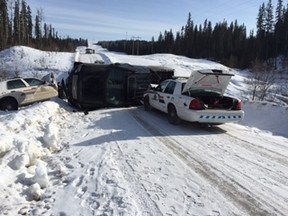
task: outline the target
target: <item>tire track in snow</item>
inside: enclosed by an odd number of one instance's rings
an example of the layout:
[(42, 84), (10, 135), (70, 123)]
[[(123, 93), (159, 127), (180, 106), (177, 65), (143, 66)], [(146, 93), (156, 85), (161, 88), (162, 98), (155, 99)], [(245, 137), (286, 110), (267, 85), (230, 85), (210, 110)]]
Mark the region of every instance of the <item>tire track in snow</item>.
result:
[[(163, 214), (158, 207), (156, 203), (152, 200), (147, 192), (147, 190), (143, 184), (139, 183), (139, 179), (137, 179), (135, 175), (134, 176), (135, 171), (133, 167), (127, 159), (126, 160), (119, 160), (120, 163), (118, 165), (124, 177), (128, 182), (129, 180), (129, 184), (134, 195), (136, 195), (136, 199), (138, 204), (138, 208), (140, 208), (142, 214), (147, 216), (149, 215), (151, 216), (155, 215), (159, 216), (163, 215)], [(119, 143), (115, 141), (116, 142), (119, 154), (118, 158), (123, 158), (125, 157)], [(125, 161), (125, 163), (121, 162)]]
[[(247, 179), (253, 179), (253, 182), (257, 181), (258, 183), (262, 183), (253, 178), (253, 175), (248, 176), (246, 173), (247, 168), (255, 170), (255, 166), (259, 172), (266, 174), (265, 178), (272, 179), (276, 182), (281, 184), (285, 187), (288, 187), (288, 178), (285, 171), (288, 167), (287, 156), (285, 159), (281, 154), (277, 154), (277, 152), (272, 151), (272, 157), (269, 153), (269, 150), (256, 145), (252, 143), (237, 137), (238, 136), (232, 136), (226, 133), (225, 134), (221, 134), (221, 138), (219, 135), (212, 135), (211, 140), (213, 140), (213, 144), (208, 144), (209, 148), (207, 150), (207, 139), (204, 137), (196, 137), (198, 143), (203, 143), (203, 145), (197, 145), (203, 152), (209, 150), (209, 152), (213, 152), (209, 156), (210, 158), (214, 158), (214, 161), (219, 161), (219, 155), (226, 160), (230, 160), (237, 161), (241, 164), (240, 168), (245, 168), (245, 172), (241, 172), (239, 168), (233, 166), (226, 163), (225, 165), (234, 171), (238, 173)], [(235, 154), (231, 154), (230, 152), (231, 148)], [(267, 190), (271, 190), (272, 189), (266, 186)], [(238, 151), (242, 154), (237, 154)], [(183, 143), (187, 142), (185, 139)], [(212, 155), (216, 153), (216, 156)], [(189, 149), (186, 150), (189, 151)]]
[[(284, 192), (288, 190), (288, 178), (287, 174), (288, 164), (287, 156), (285, 157), (282, 153), (288, 150), (288, 146), (286, 147), (270, 140), (265, 142), (264, 146), (260, 146), (249, 141), (250, 138), (246, 136), (234, 134), (232, 128), (232, 135), (229, 130), (227, 133), (221, 135), (221, 142), (218, 138), (218, 143), (213, 139), (215, 145), (209, 145), (209, 149), (213, 152), (213, 151), (217, 152), (221, 151), (220, 155), (227, 155), (227, 148), (233, 148), (235, 154), (228, 155), (228, 159), (233, 158), (241, 164), (240, 168), (226, 164), (227, 167), (235, 172), (245, 180), (253, 185), (262, 185), (261, 188), (257, 187), (250, 188), (258, 194), (262, 194), (262, 201), (264, 196), (265, 197), (270, 200), (273, 198), (278, 201), (274, 202), (274, 204), (279, 209), (283, 208), (283, 203), (287, 203), (288, 199)], [(273, 149), (274, 143), (277, 147), (279, 146), (284, 150), (280, 153), (276, 152)], [(271, 149), (267, 148), (265, 144), (269, 145)], [(254, 175), (255, 171), (257, 171), (259, 175)], [(279, 187), (276, 191), (274, 186)], [(237, 154), (237, 152), (241, 152), (241, 154)], [(218, 158), (214, 158), (216, 162)], [(277, 204), (282, 202), (282, 204)]]
[[(253, 166), (257, 166), (260, 170), (269, 172), (269, 177), (282, 184), (288, 187), (288, 178), (284, 171), (280, 171), (288, 167), (288, 162), (287, 157), (284, 157), (283, 155), (265, 148), (256, 145), (252, 143), (242, 139), (236, 136), (233, 136), (229, 134), (223, 134), (221, 139), (222, 145), (227, 146), (233, 145), (234, 148), (240, 148), (240, 152), (246, 152), (245, 154), (239, 155), (239, 154), (234, 156), (238, 157), (242, 162), (246, 162), (253, 165)], [(221, 150), (225, 155), (225, 150), (218, 145), (217, 146), (217, 150)], [(266, 161), (265, 165), (259, 162), (259, 158), (262, 161)], [(226, 142), (226, 140), (231, 140), (232, 138), (233, 142)], [(278, 170), (273, 167), (278, 166)], [(248, 154), (251, 157), (247, 157)]]
[[(205, 144), (208, 140), (197, 138), (197, 143), (200, 143), (199, 147), (202, 152), (206, 152), (209, 157), (203, 157), (203, 160), (208, 161), (208, 163), (213, 164), (212, 167), (217, 168), (219, 163), (219, 167), (225, 167), (226, 176), (233, 180), (237, 179), (239, 185), (245, 185), (245, 187), (250, 194), (262, 202), (270, 199), (269, 205), (274, 208), (275, 212), (286, 212), (287, 210), (284, 203), (287, 203), (287, 195), (285, 198), (285, 192), (288, 188), (288, 179), (285, 173), (286, 167), (280, 166), (274, 162), (260, 155), (256, 157), (254, 156), (254, 152), (250, 152), (246, 149), (242, 147), (244, 149), (238, 149), (239, 146), (234, 147), (233, 150), (235, 154), (230, 154), (225, 147), (231, 145), (235, 146), (235, 140), (221, 135), (221, 139), (212, 139), (214, 144), (207, 147)], [(190, 150), (182, 145), (181, 147), (189, 152)], [(180, 145), (182, 138), (177, 139)], [(275, 184), (279, 189), (272, 188)], [(217, 152), (217, 156), (213, 155), (213, 152)], [(220, 147), (218, 142), (222, 142)], [(221, 155), (221, 159), (219, 161), (219, 155)], [(228, 161), (234, 161), (230, 164)], [(278, 166), (278, 170), (274, 168)], [(240, 151), (240, 154), (236, 153)], [(257, 174), (255, 175), (256, 170)]]
[[(238, 142), (233, 143), (243, 148), (248, 149), (261, 156), (263, 156), (272, 160), (283, 165), (284, 166), (288, 166), (288, 164), (287, 155), (283, 154), (281, 154), (272, 150), (262, 146), (256, 145), (244, 139), (230, 133), (226, 134), (223, 135), (231, 138), (232, 138)], [(286, 151), (288, 152), (288, 144), (287, 147)], [(273, 143), (273, 144), (278, 145), (277, 143)]]
[[(258, 197), (257, 198), (252, 196), (249, 189), (239, 183), (221, 171), (216, 168), (213, 164), (209, 164), (194, 153), (185, 149), (183, 149), (182, 144), (175, 140), (166, 136), (158, 129), (149, 123), (142, 117), (141, 118), (138, 110), (132, 110), (131, 114), (141, 125), (157, 139), (173, 151), (173, 153), (183, 161), (194, 171), (195, 171), (203, 177), (208, 181), (216, 188), (223, 193), (234, 203), (248, 214), (251, 215), (271, 215), (276, 214), (285, 216), (286, 214), (281, 212), (273, 206), (268, 202)], [(264, 206), (269, 208), (269, 210), (262, 208), (264, 203)]]
[[(75, 180), (74, 186), (78, 188), (76, 192), (76, 198), (80, 198), (82, 207), (87, 209), (90, 208), (93, 215), (103, 215), (108, 212), (117, 215), (112, 206), (118, 205), (119, 215), (122, 215), (125, 210), (129, 207), (131, 199), (128, 199), (126, 188), (121, 187), (122, 183), (121, 179), (123, 178), (127, 181), (133, 197), (132, 199), (141, 213), (140, 215), (145, 215), (150, 216), (155, 215), (159, 216), (163, 215), (156, 203), (152, 200), (143, 184), (138, 182), (140, 181), (135, 174), (135, 171), (123, 152), (121, 148), (121, 144), (117, 141), (117, 135), (114, 135), (114, 129), (110, 129), (109, 136), (105, 137), (105, 142), (110, 144), (103, 146), (103, 151), (101, 154), (101, 160), (91, 162), (91, 164), (82, 168), (87, 170), (82, 176)], [(93, 119), (89, 119), (88, 124), (89, 125), (93, 123)], [(105, 122), (101, 127), (106, 128)], [(89, 133), (94, 134), (93, 130)], [(120, 179), (116, 178), (119, 174)], [(107, 127), (109, 129), (109, 122)]]

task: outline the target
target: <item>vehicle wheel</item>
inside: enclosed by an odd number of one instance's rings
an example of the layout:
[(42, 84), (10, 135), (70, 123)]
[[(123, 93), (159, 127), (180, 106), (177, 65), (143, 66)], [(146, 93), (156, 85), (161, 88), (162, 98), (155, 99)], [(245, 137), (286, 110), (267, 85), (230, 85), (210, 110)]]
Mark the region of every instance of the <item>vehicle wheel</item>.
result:
[(8, 99), (3, 99), (0, 103), (0, 109), (3, 110), (11, 111), (14, 110), (18, 110), (18, 104), (16, 100), (12, 98), (6, 98)]
[(172, 124), (179, 124), (181, 120), (180, 119), (177, 114), (177, 113), (176, 109), (174, 105), (169, 105), (168, 108), (168, 121)]
[(144, 101), (144, 109), (147, 111), (151, 111), (152, 108), (151, 108), (149, 100), (149, 96), (145, 96)]

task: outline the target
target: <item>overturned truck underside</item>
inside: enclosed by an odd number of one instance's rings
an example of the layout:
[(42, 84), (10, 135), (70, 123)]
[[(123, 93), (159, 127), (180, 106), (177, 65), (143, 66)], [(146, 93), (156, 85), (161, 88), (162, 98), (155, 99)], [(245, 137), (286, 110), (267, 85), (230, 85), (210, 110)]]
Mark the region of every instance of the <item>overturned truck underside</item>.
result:
[(76, 63), (65, 82), (62, 82), (65, 94), (70, 104), (80, 109), (90, 110), (105, 107), (119, 107), (140, 104), (140, 101), (144, 93), (148, 88), (151, 82), (158, 83), (165, 79), (172, 77), (174, 73), (173, 69), (162, 67), (136, 66), (138, 65), (120, 64), (118, 63), (114, 64), (104, 65), (84, 63)]

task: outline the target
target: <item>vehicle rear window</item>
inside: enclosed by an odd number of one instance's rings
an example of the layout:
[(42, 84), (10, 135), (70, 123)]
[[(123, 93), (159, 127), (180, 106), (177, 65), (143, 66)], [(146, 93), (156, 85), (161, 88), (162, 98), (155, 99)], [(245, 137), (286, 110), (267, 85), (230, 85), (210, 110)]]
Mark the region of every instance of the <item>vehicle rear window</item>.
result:
[(27, 86), (21, 81), (23, 80), (18, 79), (20, 80), (12, 80), (7, 82), (7, 89), (12, 89), (23, 88)]

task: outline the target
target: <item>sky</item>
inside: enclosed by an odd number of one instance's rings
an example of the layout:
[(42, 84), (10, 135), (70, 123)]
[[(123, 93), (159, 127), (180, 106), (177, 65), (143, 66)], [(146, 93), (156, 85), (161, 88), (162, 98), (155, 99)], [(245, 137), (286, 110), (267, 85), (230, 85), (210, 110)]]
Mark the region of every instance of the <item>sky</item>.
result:
[[(115, 40), (130, 39), (133, 37), (137, 37), (141, 39), (150, 41), (153, 36), (156, 40), (160, 33), (172, 29), (174, 34), (182, 28), (187, 22), (189, 12), (191, 13), (192, 19), (198, 26), (204, 23), (205, 19), (211, 21), (213, 26), (218, 22), (226, 20), (229, 24), (237, 19), (239, 25), (245, 24), (248, 34), (252, 29), (256, 30), (256, 20), (259, 8), (262, 3), (266, 4), (268, 0), (193, 0), (147, 0), (143, 1), (137, 0), (111, 0), (107, 1), (91, 0), (76, 0), (27, 0), (27, 4), (31, 7), (34, 18), (37, 9), (42, 9), (44, 14), (44, 22), (53, 26), (60, 36), (64, 37), (68, 36), (74, 38), (83, 38), (94, 42), (106, 40)], [(275, 10), (277, 4), (277, 0), (271, 0)], [(286, 7), (287, 2), (283, 1)]]

